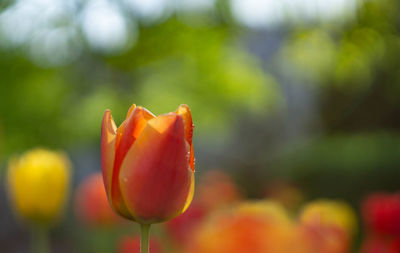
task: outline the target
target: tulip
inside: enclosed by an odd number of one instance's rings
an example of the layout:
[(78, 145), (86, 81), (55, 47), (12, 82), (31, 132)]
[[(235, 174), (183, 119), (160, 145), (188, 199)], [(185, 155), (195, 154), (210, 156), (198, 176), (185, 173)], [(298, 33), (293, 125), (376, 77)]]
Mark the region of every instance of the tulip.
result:
[(328, 253), (345, 253), (350, 251), (352, 239), (356, 229), (356, 216), (351, 207), (342, 202), (327, 200), (318, 200), (310, 203), (305, 206), (302, 211), (299, 218), (298, 237), (299, 243), (306, 249), (302, 252), (313, 253), (325, 252)]
[(381, 235), (390, 236), (400, 236), (400, 193), (391, 194), (381, 193), (376, 193), (366, 198), (362, 206), (362, 211), (365, 224), (370, 233), (376, 233)]
[[(187, 105), (180, 105), (177, 111), (155, 117), (151, 112), (144, 108), (133, 105), (129, 110), (125, 121), (117, 128), (108, 109), (105, 113), (102, 125), (102, 131), (101, 148), (103, 179), (110, 204), (117, 213), (126, 218), (137, 222), (141, 224), (143, 238), (147, 239), (148, 231), (150, 224), (165, 221), (178, 216), (186, 210), (191, 202), (194, 190), (194, 159), (192, 138), (193, 132), (193, 126), (191, 114)], [(148, 250), (144, 244), (148, 245), (147, 241), (142, 244), (144, 251)]]
[(363, 253), (396, 253), (400, 252), (400, 237), (396, 238), (390, 238), (383, 236), (379, 236), (375, 235), (371, 237), (369, 237), (364, 241), (363, 241), (360, 252)]
[(331, 200), (317, 200), (307, 204), (303, 209), (300, 215), (300, 222), (303, 224), (321, 226), (330, 226), (337, 227), (344, 230), (347, 233), (351, 235), (355, 233), (356, 228), (357, 224), (356, 219), (356, 215), (353, 209), (347, 204), (343, 202)]
[(19, 158), (14, 157), (10, 160), (8, 170), (8, 183), (10, 200), (16, 214), (25, 221), (27, 221), (37, 229), (32, 235), (40, 238), (34, 238), (33, 241), (42, 253), (47, 246), (46, 243), (46, 231), (48, 227), (61, 217), (67, 194), (70, 176), (70, 163), (65, 154), (41, 149), (36, 149), (26, 153)]
[(377, 253), (382, 252), (389, 253), (400, 252), (400, 193), (395, 193), (391, 194), (387, 193), (374, 193), (365, 199), (362, 204), (362, 213), (367, 232), (367, 238), (362, 242), (361, 253)]
[(104, 189), (104, 185), (103, 180), (101, 173), (94, 173), (86, 178), (79, 186), (75, 194), (75, 210), (77, 215), (81, 221), (91, 226), (105, 226), (114, 224), (118, 222), (119, 218), (111, 208), (108, 202), (106, 193)]
[(232, 209), (218, 211), (213, 214), (209, 218), (193, 235), (192, 241), (188, 245), (184, 252), (197, 253), (244, 253), (248, 252), (255, 253), (284, 253), (291, 252), (288, 247), (291, 241), (292, 233), (292, 223), (288, 214), (280, 205), (274, 202), (266, 201), (258, 202), (245, 202), (240, 204)]

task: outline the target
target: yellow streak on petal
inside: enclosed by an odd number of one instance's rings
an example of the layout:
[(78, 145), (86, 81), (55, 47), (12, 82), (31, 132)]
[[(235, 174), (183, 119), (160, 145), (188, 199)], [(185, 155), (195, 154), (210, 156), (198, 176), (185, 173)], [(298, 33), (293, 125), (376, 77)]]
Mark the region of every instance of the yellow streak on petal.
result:
[(188, 194), (188, 195), (184, 208), (183, 208), (181, 213), (185, 212), (187, 210), (191, 203), (193, 199), (194, 195), (195, 185), (195, 180), (194, 173), (189, 167), (188, 170), (190, 170), (191, 183), (190, 190)]

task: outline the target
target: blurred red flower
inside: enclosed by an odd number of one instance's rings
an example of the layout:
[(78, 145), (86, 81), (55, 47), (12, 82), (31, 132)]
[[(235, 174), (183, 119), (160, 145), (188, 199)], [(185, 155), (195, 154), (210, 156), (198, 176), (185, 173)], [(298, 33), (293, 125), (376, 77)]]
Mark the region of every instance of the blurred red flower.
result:
[(370, 236), (363, 242), (360, 253), (399, 253), (400, 251), (400, 238), (393, 239), (387, 238), (380, 236)]
[(109, 225), (121, 220), (118, 215), (114, 212), (109, 204), (104, 187), (103, 179), (101, 173), (94, 173), (85, 179), (79, 186), (76, 191), (75, 196), (75, 211), (79, 219), (84, 223), (95, 226)]
[(367, 237), (362, 244), (361, 253), (400, 253), (400, 194), (398, 193), (393, 194), (383, 193), (376, 193), (367, 197), (362, 204), (362, 213), (367, 233)]
[(375, 233), (383, 235), (400, 236), (400, 193), (392, 194), (378, 193), (370, 196), (365, 199), (362, 206), (362, 212), (365, 224), (370, 233)]

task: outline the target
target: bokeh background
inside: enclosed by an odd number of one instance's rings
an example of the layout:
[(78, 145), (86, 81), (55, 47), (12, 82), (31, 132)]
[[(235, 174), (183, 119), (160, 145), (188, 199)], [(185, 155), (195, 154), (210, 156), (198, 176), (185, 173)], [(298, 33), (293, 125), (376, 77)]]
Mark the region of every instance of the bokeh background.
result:
[[(73, 176), (65, 218), (50, 231), (53, 252), (114, 252), (117, 237), (137, 232), (135, 225), (118, 228), (89, 228), (77, 219), (74, 209), (74, 192), (82, 180), (95, 171), (100, 171), (100, 127), (104, 110), (110, 108), (118, 125), (132, 103), (144, 106), (156, 114), (167, 113), (183, 103), (190, 105), (195, 125), (194, 136), (197, 180), (211, 170), (226, 172), (243, 198), (262, 199), (283, 188), (295, 189), (296, 201), (305, 202), (319, 198), (339, 199), (347, 202), (359, 214), (361, 201), (370, 194), (379, 191), (394, 192), (400, 188), (400, 3), (396, 0), (86, 0), (1, 0), (0, 5), (0, 152), (2, 168), (0, 198), (0, 252), (27, 252), (29, 245), (29, 230), (15, 219), (7, 197), (5, 173), (10, 156), (37, 147), (64, 150), (72, 160)], [(354, 239), (354, 253), (359, 247), (365, 235), (361, 219), (358, 214), (358, 232)], [(161, 225), (156, 225), (155, 234), (169, 241)]]

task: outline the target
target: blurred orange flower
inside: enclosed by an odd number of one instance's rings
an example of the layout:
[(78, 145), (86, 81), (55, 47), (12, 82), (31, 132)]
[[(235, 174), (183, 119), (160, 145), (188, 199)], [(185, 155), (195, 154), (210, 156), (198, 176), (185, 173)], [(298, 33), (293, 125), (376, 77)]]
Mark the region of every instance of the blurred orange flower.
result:
[(273, 202), (264, 201), (260, 202), (245, 202), (230, 210), (224, 210), (217, 212), (206, 222), (202, 225), (194, 235), (193, 241), (187, 247), (186, 252), (195, 253), (242, 253), (246, 252), (257, 253), (280, 253), (282, 252), (289, 253), (289, 246), (292, 235), (292, 224), (286, 212), (280, 205)]
[(124, 217), (138, 222), (142, 224), (147, 224), (165, 221), (175, 217), (185, 211), (191, 202), (194, 190), (194, 157), (192, 140), (193, 130), (192, 118), (188, 106), (182, 105), (174, 112), (158, 116), (157, 117), (144, 108), (133, 105), (129, 110), (125, 121), (117, 128), (108, 109), (104, 114), (102, 129), (102, 169), (107, 195), (114, 210)]
[(78, 217), (81, 221), (89, 225), (96, 226), (110, 225), (120, 221), (119, 216), (117, 216), (111, 208), (108, 202), (106, 193), (104, 189), (104, 185), (103, 180), (101, 173), (94, 173), (85, 179), (79, 186), (76, 191), (75, 196), (75, 210)]

